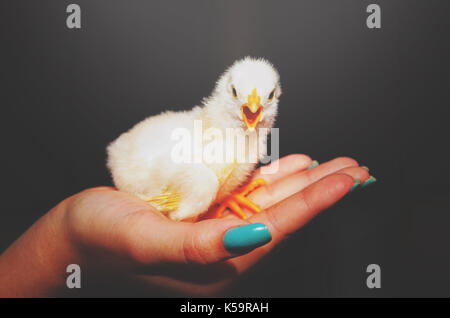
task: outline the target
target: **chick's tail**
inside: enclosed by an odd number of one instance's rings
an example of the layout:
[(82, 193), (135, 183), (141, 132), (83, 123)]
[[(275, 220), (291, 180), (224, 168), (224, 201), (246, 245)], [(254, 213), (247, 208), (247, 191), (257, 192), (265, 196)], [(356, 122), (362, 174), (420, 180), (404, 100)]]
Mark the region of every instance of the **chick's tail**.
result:
[[(138, 195), (139, 197), (173, 220), (182, 220), (194, 218), (207, 211), (207, 210), (215, 198), (217, 193), (219, 184), (217, 177), (212, 170), (202, 164), (174, 164), (168, 169), (159, 171), (163, 174), (157, 178), (159, 187), (154, 188), (143, 195)], [(170, 172), (170, 174), (164, 175), (164, 172)]]
[(177, 192), (165, 192), (165, 193), (158, 195), (152, 197), (147, 199), (144, 199), (145, 201), (151, 203), (155, 208), (164, 213), (169, 213), (174, 211), (178, 209), (179, 207), (180, 202), (181, 198), (181, 194)]

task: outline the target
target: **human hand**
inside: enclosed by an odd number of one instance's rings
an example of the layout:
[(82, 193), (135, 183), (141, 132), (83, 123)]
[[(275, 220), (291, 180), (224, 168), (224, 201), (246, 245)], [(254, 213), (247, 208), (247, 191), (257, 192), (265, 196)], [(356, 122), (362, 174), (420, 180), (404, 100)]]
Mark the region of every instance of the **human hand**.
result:
[[(196, 223), (174, 222), (135, 196), (107, 187), (101, 187), (85, 190), (65, 200), (55, 208), (52, 226), (59, 235), (60, 243), (64, 247), (67, 258), (92, 272), (109, 270), (124, 272), (152, 285), (157, 285), (187, 294), (208, 295), (220, 292), (226, 286), (242, 273), (259, 261), (287, 236), (300, 228), (309, 220), (321, 211), (332, 205), (345, 195), (354, 184), (354, 179), (367, 180), (370, 174), (359, 166), (355, 160), (348, 158), (338, 158), (309, 170), (305, 169), (311, 165), (311, 159), (304, 155), (292, 155), (280, 159), (278, 172), (271, 175), (261, 175), (261, 169), (255, 173), (255, 177), (264, 177), (269, 185), (254, 191), (249, 195), (250, 199), (262, 207), (264, 211), (244, 221), (231, 214), (220, 219), (206, 217)], [(224, 236), (232, 227), (248, 245), (246, 251), (236, 251), (224, 245)], [(251, 223), (263, 223), (258, 233), (270, 233), (272, 238), (270, 242), (258, 239), (259, 234), (245, 226)], [(60, 268), (64, 263), (62, 256), (58, 263)], [(64, 265), (60, 272), (66, 271)]]
[[(124, 266), (140, 279), (179, 291), (200, 294), (208, 294), (217, 292), (239, 275), (257, 262), (288, 235), (302, 227), (305, 223), (319, 212), (338, 201), (354, 184), (354, 179), (367, 180), (369, 175), (365, 169), (358, 167), (357, 162), (349, 158), (339, 158), (318, 166), (310, 170), (306, 170), (311, 164), (311, 159), (303, 155), (291, 155), (280, 160), (278, 173), (270, 175), (261, 175), (261, 168), (255, 173), (255, 177), (264, 177), (269, 185), (256, 190), (248, 197), (264, 209), (262, 213), (252, 216), (246, 220), (242, 220), (231, 214), (221, 219), (209, 219), (210, 213), (198, 223), (175, 222), (168, 219), (142, 201), (130, 195), (107, 188), (97, 188), (86, 191), (75, 197), (69, 208), (71, 231), (78, 242), (92, 250), (108, 251), (109, 257), (106, 263), (113, 264), (123, 270)], [(260, 223), (265, 224), (272, 237), (272, 241), (266, 245), (240, 256), (224, 246), (223, 237), (228, 230), (249, 223)], [(259, 246), (257, 241), (254, 246), (250, 244), (247, 251)], [(96, 224), (95, 231), (90, 227)], [(250, 231), (247, 235), (255, 234)]]

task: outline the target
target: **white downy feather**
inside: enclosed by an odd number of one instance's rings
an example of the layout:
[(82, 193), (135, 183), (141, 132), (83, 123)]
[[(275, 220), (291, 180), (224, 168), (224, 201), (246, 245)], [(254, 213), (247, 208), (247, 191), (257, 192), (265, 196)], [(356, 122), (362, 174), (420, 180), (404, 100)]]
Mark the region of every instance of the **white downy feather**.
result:
[[(174, 220), (181, 220), (195, 217), (205, 212), (212, 203), (219, 201), (244, 182), (255, 168), (256, 163), (245, 162), (235, 163), (231, 166), (229, 162), (211, 164), (206, 162), (176, 163), (172, 158), (172, 151), (179, 141), (173, 139), (173, 130), (182, 128), (194, 135), (194, 120), (201, 120), (204, 129), (213, 127), (222, 131), (225, 137), (227, 128), (247, 128), (242, 117), (241, 107), (255, 88), (264, 110), (257, 128), (271, 128), (274, 123), (281, 90), (278, 73), (270, 63), (262, 59), (245, 58), (234, 63), (219, 79), (210, 97), (204, 99), (203, 103), (189, 111), (175, 112), (167, 112), (145, 119), (120, 136), (107, 147), (107, 165), (112, 175), (115, 186), (120, 190), (134, 194), (151, 203)], [(169, 201), (162, 204), (156, 202), (162, 195), (168, 195)], [(266, 137), (263, 137), (261, 146), (265, 147)], [(274, 89), (274, 96), (270, 101), (269, 96)], [(238, 96), (233, 96), (233, 86)], [(226, 142), (223, 151), (228, 151)], [(169, 207), (165, 212), (163, 206)], [(175, 199), (177, 204), (171, 204)], [(205, 140), (204, 145), (209, 142)]]

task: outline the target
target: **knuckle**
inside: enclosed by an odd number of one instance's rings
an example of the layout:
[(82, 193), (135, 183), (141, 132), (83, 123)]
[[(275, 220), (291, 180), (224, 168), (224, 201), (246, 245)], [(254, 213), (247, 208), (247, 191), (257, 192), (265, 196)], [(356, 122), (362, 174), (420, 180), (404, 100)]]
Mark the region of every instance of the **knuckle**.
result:
[(285, 231), (280, 223), (278, 216), (277, 218), (277, 213), (273, 213), (273, 211), (268, 211), (266, 219), (267, 224), (266, 225), (270, 227), (272, 234), (273, 234), (282, 239), (288, 238), (286, 237), (290, 234)]
[(302, 211), (308, 212), (313, 210), (313, 208), (303, 192), (300, 192), (296, 198), (297, 200), (297, 204), (300, 208), (301, 212)]
[(269, 184), (269, 185), (266, 186), (260, 189), (262, 190), (259, 191), (262, 191), (264, 195), (265, 201), (268, 202), (272, 203), (274, 202), (275, 194), (275, 188), (274, 186)]
[(183, 251), (184, 259), (185, 263), (196, 264), (204, 265), (209, 263), (207, 256), (203, 247), (202, 240), (201, 236), (192, 234), (186, 236), (183, 242)]

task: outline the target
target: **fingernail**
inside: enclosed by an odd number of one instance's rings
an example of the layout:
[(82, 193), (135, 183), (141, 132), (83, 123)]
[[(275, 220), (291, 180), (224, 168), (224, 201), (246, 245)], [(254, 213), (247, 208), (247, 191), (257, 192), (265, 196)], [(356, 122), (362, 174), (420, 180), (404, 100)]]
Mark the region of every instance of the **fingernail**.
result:
[(369, 171), (369, 168), (366, 166), (361, 166), (361, 168), (366, 169), (364, 170)]
[(311, 165), (306, 169), (309, 170), (319, 165), (319, 162), (315, 160), (313, 160)]
[(361, 182), (360, 179), (354, 179), (354, 185), (350, 188), (349, 192), (351, 192), (360, 185)]
[(373, 183), (377, 181), (375, 177), (371, 176), (362, 184), (362, 188), (363, 187), (369, 186), (368, 185)]
[(236, 227), (229, 230), (225, 234), (223, 240), (225, 248), (230, 252), (235, 253), (245, 253), (250, 251), (271, 241), (272, 237), (269, 231), (266, 226), (262, 223), (252, 223), (247, 225)]

